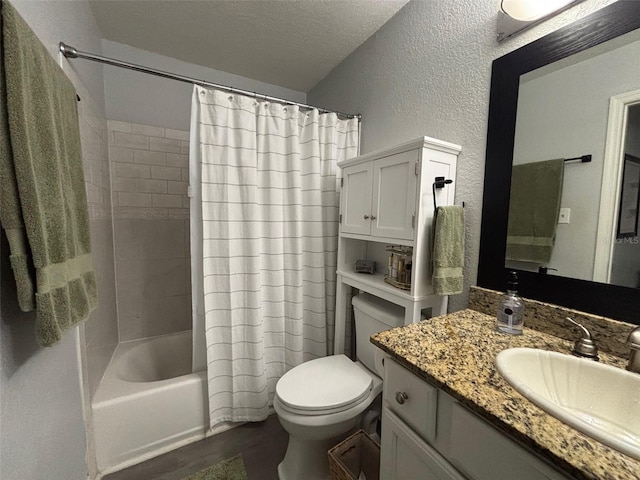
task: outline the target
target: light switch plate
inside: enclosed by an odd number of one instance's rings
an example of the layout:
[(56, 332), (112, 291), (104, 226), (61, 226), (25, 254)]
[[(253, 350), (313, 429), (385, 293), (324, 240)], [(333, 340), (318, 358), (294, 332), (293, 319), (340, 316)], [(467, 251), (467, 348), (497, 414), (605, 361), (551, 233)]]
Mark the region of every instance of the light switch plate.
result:
[(570, 222), (570, 215), (571, 209), (569, 208), (560, 208), (559, 215), (558, 224), (569, 224)]

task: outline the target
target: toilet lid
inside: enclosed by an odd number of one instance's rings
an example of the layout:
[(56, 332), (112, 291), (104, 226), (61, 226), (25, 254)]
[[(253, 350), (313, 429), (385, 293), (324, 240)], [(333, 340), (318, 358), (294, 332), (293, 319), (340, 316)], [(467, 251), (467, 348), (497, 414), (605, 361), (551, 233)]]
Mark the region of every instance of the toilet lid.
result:
[(308, 361), (294, 368), (288, 372), (277, 382), (276, 393), (282, 404), (297, 410), (311, 411), (330, 410), (334, 412), (348, 408), (352, 405), (358, 403), (369, 394), (372, 387), (372, 377), (356, 364), (344, 355), (335, 355)]

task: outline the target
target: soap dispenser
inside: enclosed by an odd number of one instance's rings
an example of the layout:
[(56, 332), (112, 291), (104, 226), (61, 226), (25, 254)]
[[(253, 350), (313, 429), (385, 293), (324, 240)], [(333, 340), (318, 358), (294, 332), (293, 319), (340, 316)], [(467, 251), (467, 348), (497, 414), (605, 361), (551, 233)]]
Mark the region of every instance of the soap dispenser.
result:
[(496, 326), (497, 330), (503, 333), (514, 335), (519, 335), (523, 333), (524, 315), (524, 303), (522, 299), (518, 294), (518, 280), (516, 272), (510, 270), (507, 288), (507, 292), (500, 297), (498, 306)]

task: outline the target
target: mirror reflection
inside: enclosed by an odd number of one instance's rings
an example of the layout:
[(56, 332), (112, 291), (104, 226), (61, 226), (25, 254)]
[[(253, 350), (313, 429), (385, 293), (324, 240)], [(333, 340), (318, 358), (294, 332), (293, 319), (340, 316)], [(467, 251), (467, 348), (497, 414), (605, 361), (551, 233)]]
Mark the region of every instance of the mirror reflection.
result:
[[(638, 211), (640, 164), (633, 159), (640, 159), (640, 63), (634, 60), (640, 57), (640, 34), (636, 31), (521, 76), (519, 86), (505, 267), (632, 287), (640, 287), (640, 238), (638, 230)], [(616, 117), (611, 99), (622, 107)]]

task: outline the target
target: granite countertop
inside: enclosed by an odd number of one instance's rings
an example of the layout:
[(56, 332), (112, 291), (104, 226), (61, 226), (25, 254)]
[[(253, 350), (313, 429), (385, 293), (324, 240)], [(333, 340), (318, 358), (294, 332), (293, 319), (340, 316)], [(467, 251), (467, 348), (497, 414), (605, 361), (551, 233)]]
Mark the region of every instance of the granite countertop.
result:
[[(511, 387), (498, 372), (495, 365), (495, 357), (503, 349), (525, 346), (569, 354), (572, 343), (546, 333), (526, 328), (521, 336), (504, 335), (494, 330), (494, 317), (468, 309), (376, 334), (371, 337), (372, 342), (414, 373), (442, 389), (503, 432), (525, 445), (566, 473), (579, 479), (622, 479), (637, 480), (640, 476), (640, 462), (614, 450), (559, 421), (536, 406)], [(621, 358), (601, 352), (600, 359), (602, 363), (623, 367), (626, 362)]]

